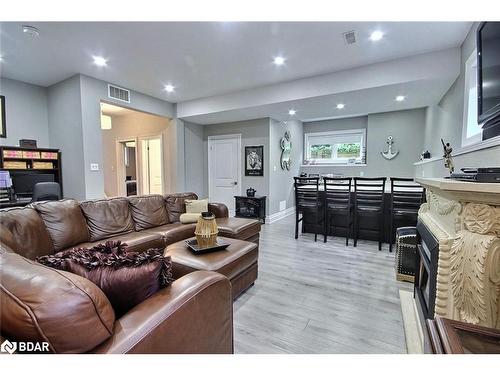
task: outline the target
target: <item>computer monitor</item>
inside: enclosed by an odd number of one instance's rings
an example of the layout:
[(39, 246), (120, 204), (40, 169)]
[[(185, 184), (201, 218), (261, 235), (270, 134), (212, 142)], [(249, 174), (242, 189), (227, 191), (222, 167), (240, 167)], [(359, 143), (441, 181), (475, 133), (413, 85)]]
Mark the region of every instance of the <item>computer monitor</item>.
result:
[(35, 184), (41, 182), (55, 182), (54, 174), (38, 173), (30, 173), (28, 174), (17, 174), (12, 176), (12, 180), (14, 191), (18, 196), (31, 196), (33, 193), (33, 189)]

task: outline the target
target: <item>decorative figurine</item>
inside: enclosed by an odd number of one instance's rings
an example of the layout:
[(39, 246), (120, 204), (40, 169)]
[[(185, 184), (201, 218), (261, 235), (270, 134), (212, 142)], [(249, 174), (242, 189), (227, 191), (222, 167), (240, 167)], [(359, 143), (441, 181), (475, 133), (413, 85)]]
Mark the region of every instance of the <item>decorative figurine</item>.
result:
[(393, 151), (392, 147), (394, 142), (393, 137), (392, 135), (391, 135), (387, 137), (387, 142), (386, 140), (387, 146), (387, 150), (382, 152), (381, 153), (384, 158), (388, 160), (390, 160), (394, 158), (398, 155), (399, 151), (400, 150)]
[(291, 154), (292, 143), (291, 142), (291, 136), (289, 131), (286, 131), (284, 135), (281, 139), (280, 142), (280, 146), (282, 150), (280, 161), (281, 167), (284, 170), (290, 170), (291, 162), (290, 158)]
[(251, 187), (250, 188), (246, 190), (247, 197), (255, 197), (256, 190)]
[(449, 171), (450, 174), (454, 172), (454, 165), (452, 157), (452, 152), (453, 150), (450, 144), (451, 143), (446, 143), (446, 145), (442, 138), (441, 141), (444, 151), (443, 159), (444, 157), (445, 162), (445, 166)]

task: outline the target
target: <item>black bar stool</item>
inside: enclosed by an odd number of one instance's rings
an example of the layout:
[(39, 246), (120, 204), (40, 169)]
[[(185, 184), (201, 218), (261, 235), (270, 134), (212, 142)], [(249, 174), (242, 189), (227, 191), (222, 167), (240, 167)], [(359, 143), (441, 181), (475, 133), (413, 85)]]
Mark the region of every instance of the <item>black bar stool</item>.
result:
[(389, 251), (392, 252), (392, 247), (394, 242), (395, 232), (395, 222), (405, 220), (406, 224), (416, 226), (419, 208), (422, 203), (424, 194), (424, 188), (420, 185), (414, 182), (413, 178), (390, 178), (391, 182), (390, 227), (390, 232)]
[[(314, 227), (315, 241), (317, 241), (319, 211), (320, 207), (319, 190), (319, 177), (315, 177), (311, 178), (307, 177), (294, 177), (295, 202), (296, 206), (295, 236), (296, 240), (298, 237), (298, 232), (299, 222), (304, 220), (304, 212), (311, 213), (308, 216), (315, 218)], [(299, 220), (299, 214), (303, 215)]]
[(381, 249), (384, 233), (384, 221), (385, 185), (386, 179), (385, 177), (377, 178), (370, 178), (354, 177), (354, 247), (356, 247), (359, 233), (359, 220), (360, 216), (367, 217), (374, 217), (378, 224), (378, 231), (379, 239), (378, 244), (379, 252)]
[(334, 224), (334, 217), (338, 215), (346, 216), (347, 223), (346, 230), (346, 246), (348, 246), (348, 241), (351, 234), (353, 222), (352, 217), (353, 206), (351, 200), (351, 188), (352, 178), (348, 177), (323, 177), (324, 193), (325, 194), (324, 201), (324, 241), (326, 244), (330, 225)]

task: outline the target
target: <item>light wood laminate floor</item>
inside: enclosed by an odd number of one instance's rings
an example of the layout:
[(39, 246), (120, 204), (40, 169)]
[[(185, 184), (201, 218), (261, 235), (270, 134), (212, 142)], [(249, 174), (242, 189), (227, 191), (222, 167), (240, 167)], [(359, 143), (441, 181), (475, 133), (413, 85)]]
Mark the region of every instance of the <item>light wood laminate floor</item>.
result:
[(394, 253), (389, 253), (387, 244), (380, 253), (375, 242), (359, 240), (357, 248), (345, 246), (345, 239), (329, 237), (327, 243), (323, 244), (323, 237), (318, 236), (318, 242), (314, 243), (314, 235), (306, 234), (300, 235), (298, 241), (293, 238), (293, 215), (275, 223), (263, 225), (260, 240), (259, 275), (255, 284), (234, 303), (234, 337), (235, 353), (406, 353), (406, 349), (398, 289), (412, 290), (411, 284), (396, 281), (394, 267)]

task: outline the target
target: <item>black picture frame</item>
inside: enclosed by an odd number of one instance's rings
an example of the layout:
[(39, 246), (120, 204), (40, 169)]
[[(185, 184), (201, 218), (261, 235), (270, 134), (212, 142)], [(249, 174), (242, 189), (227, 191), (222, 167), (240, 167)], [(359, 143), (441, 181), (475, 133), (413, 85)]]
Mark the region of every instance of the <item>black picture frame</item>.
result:
[(5, 101), (5, 97), (4, 95), (0, 95), (0, 138), (5, 138), (7, 137), (6, 132), (6, 120)]
[(244, 161), (245, 165), (245, 176), (264, 176), (264, 148), (263, 144), (258, 146), (245, 146), (245, 159)]

